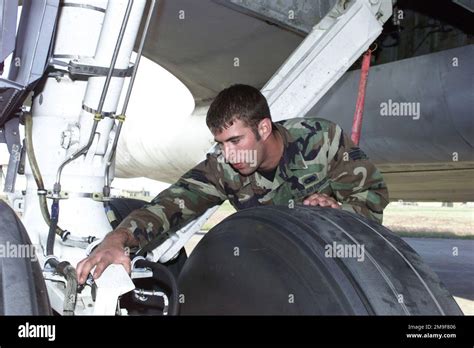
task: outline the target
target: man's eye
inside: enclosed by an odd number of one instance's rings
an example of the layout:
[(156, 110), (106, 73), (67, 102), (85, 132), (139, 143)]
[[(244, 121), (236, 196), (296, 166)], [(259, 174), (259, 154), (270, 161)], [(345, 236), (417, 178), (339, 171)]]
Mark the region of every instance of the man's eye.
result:
[(231, 140), (231, 143), (236, 144), (241, 140), (239, 139), (234, 139), (236, 140)]

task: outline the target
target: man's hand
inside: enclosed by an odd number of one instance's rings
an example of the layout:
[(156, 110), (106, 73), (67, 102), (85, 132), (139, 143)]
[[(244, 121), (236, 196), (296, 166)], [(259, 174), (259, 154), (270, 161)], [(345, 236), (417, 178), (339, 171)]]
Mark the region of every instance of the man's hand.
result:
[(122, 264), (129, 274), (131, 271), (131, 262), (127, 246), (130, 245), (129, 240), (129, 231), (121, 229), (112, 232), (107, 235), (103, 242), (96, 247), (89, 257), (79, 262), (76, 269), (78, 283), (83, 284), (86, 280), (91, 270), (95, 267), (93, 278), (97, 279), (110, 264)]
[(321, 194), (315, 193), (305, 198), (303, 202), (304, 205), (316, 206), (318, 205), (324, 207), (329, 207), (338, 209), (342, 209), (341, 208), (339, 204), (335, 199), (331, 197), (326, 194)]

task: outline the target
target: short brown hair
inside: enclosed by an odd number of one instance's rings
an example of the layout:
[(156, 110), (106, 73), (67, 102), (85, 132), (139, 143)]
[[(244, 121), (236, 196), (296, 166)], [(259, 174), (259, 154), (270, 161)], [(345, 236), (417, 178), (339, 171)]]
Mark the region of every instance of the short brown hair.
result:
[(234, 120), (238, 119), (243, 121), (246, 125), (250, 126), (258, 138), (257, 126), (262, 119), (267, 118), (271, 118), (269, 107), (266, 99), (258, 89), (248, 85), (240, 84), (235, 84), (221, 91), (216, 97), (212, 103), (207, 113), (206, 123), (211, 132), (220, 132), (224, 129), (232, 125)]

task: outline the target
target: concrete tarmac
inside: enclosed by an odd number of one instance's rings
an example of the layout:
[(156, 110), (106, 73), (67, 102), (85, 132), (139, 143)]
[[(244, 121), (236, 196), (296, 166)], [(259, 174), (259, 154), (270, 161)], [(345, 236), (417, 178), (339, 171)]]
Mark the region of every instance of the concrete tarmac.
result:
[(465, 315), (474, 315), (474, 240), (435, 238), (403, 238), (422, 258), (438, 276), (454, 297)]

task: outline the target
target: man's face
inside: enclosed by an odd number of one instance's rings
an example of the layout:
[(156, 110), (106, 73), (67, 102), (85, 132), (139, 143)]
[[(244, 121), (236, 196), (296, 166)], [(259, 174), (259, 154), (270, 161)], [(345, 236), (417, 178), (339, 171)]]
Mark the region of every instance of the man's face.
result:
[(232, 167), (242, 175), (249, 175), (256, 171), (260, 165), (264, 156), (264, 145), (262, 140), (257, 140), (256, 135), (251, 128), (242, 121), (238, 119), (234, 119), (233, 125), (227, 128), (218, 133), (213, 133), (215, 141), (218, 143), (223, 153), (226, 162), (230, 163)]

